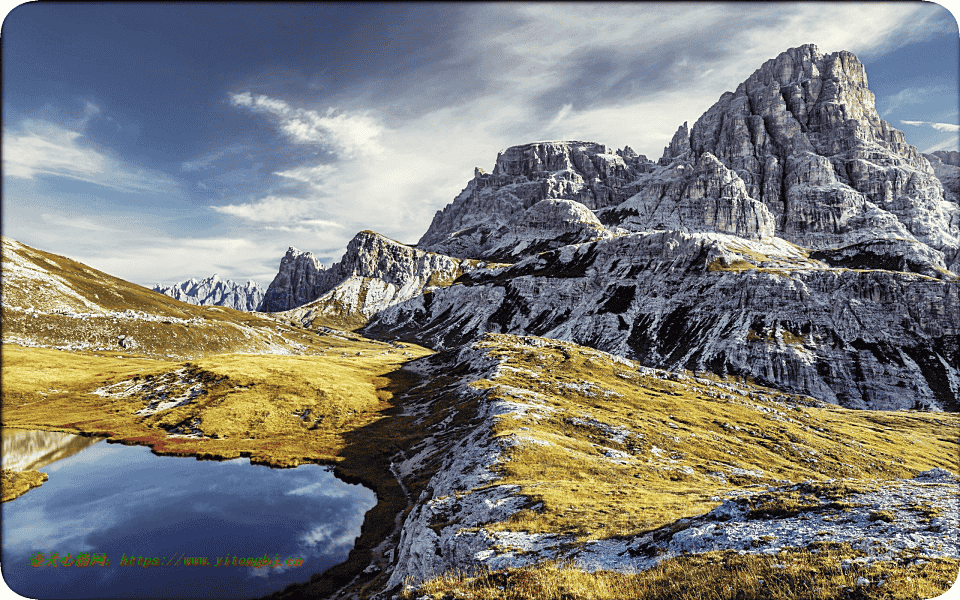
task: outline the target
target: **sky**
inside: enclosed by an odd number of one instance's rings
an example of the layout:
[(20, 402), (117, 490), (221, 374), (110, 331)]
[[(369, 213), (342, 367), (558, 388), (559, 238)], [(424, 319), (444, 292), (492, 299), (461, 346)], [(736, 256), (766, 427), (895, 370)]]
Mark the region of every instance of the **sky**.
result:
[(879, 114), (922, 151), (958, 150), (960, 36), (954, 12), (932, 2), (816, 3), (421, 4), (146, 4), (24, 4), (7, 13), (0, 35), (3, 57), (3, 235), (148, 287), (212, 275), (268, 286), (288, 246), (313, 252), (327, 265), (339, 260), (350, 238), (368, 228), (405, 243), (416, 243), (434, 216), (466, 186), (476, 166), (491, 171), (498, 152), (514, 145), (543, 140), (581, 140), (631, 148), (656, 161), (680, 124), (690, 123), (769, 59), (791, 47), (813, 42), (825, 53), (849, 49), (863, 61)]

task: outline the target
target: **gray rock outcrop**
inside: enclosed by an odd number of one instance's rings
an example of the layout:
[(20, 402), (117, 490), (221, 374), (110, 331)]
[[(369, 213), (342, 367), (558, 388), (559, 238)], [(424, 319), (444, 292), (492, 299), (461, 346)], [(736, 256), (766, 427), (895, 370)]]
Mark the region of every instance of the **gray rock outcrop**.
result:
[(510, 225), (529, 208), (544, 200), (573, 200), (593, 210), (618, 204), (636, 192), (628, 186), (639, 174), (654, 169), (654, 164), (628, 147), (614, 153), (604, 145), (590, 142), (559, 141), (534, 143), (511, 147), (499, 153), (492, 174), (477, 168), (473, 179), (451, 204), (436, 214), (428, 230), (417, 243), (418, 248), (462, 258), (481, 258), (497, 244), (497, 229)]
[(168, 286), (156, 284), (152, 290), (190, 304), (203, 306), (210, 305), (221, 306), (246, 311), (255, 311), (263, 300), (264, 290), (256, 283), (249, 281), (242, 285), (233, 281), (220, 279), (218, 274), (199, 280), (191, 279)]
[(609, 225), (635, 231), (661, 230), (694, 231), (713, 231), (732, 234), (751, 239), (759, 239), (772, 236), (775, 230), (774, 217), (763, 203), (751, 198), (742, 179), (707, 151), (693, 163), (674, 162), (658, 167), (635, 184), (639, 189), (638, 193), (618, 206), (598, 211), (600, 218)]
[(727, 92), (689, 129), (683, 124), (659, 161), (661, 165), (693, 165), (706, 154), (713, 155), (742, 179), (749, 196), (765, 204), (776, 220), (776, 235), (807, 248), (822, 249), (873, 239), (904, 239), (923, 243), (945, 255), (945, 263), (956, 272), (960, 259), (960, 211), (955, 203), (945, 200), (943, 188), (928, 160), (906, 142), (903, 134), (878, 117), (863, 66), (855, 55), (845, 51), (824, 55), (814, 44), (788, 50), (765, 64), (732, 92)]
[[(399, 338), (437, 348), (450, 348), (487, 333), (520, 333), (570, 341), (637, 360), (644, 364), (672, 370), (685, 369), (751, 377), (760, 383), (854, 408), (893, 409), (926, 407), (937, 410), (960, 410), (960, 279), (946, 272), (941, 279), (904, 271), (835, 269), (782, 240), (754, 241), (723, 234), (664, 231), (636, 233), (542, 253), (504, 269), (477, 269), (461, 277), (459, 283), (390, 307), (374, 316), (364, 331), (369, 335)], [(844, 261), (843, 253), (828, 258)]]
[(936, 176), (943, 185), (946, 199), (956, 204), (960, 204), (960, 152), (937, 151), (931, 154), (924, 154), (924, 157), (930, 162)]
[(522, 213), (512, 222), (497, 229), (480, 252), (483, 259), (515, 262), (518, 256), (538, 253), (568, 245), (608, 238), (612, 236), (592, 211), (582, 204), (572, 200), (557, 200), (550, 199), (540, 201)]
[(325, 269), (312, 253), (289, 249), (281, 264), (280, 270), (262, 304), (272, 312), (296, 311), (297, 320), (309, 321), (318, 316), (358, 317), (365, 318), (393, 304), (414, 297), (430, 287), (448, 285), (475, 263), (413, 248), (371, 231), (365, 231), (357, 234), (349, 243), (341, 260)]
[(326, 270), (317, 257), (311, 252), (302, 252), (290, 246), (281, 261), (278, 273), (269, 286), (257, 310), (261, 312), (278, 312), (288, 310), (316, 299), (322, 292), (326, 291)]

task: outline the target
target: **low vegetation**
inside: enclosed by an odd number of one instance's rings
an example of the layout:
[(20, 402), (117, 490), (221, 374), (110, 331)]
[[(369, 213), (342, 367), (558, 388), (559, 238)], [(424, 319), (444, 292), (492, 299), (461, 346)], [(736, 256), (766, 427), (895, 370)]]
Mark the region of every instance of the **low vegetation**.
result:
[[(934, 466), (957, 472), (959, 415), (947, 413), (861, 411), (827, 405), (818, 409), (812, 399), (791, 395), (729, 379), (672, 375), (665, 372), (640, 372), (597, 351), (556, 342), (538, 348), (489, 342), (490, 354), (505, 361), (499, 377), (474, 383), (492, 398), (523, 400), (514, 390), (534, 391), (544, 407), (537, 415), (501, 417), (495, 428), (496, 436), (520, 438), (507, 452), (500, 466), (504, 484), (518, 484), (533, 507), (492, 528), (539, 533), (574, 533), (581, 540), (641, 534), (689, 516), (704, 514), (719, 504), (719, 498), (736, 490), (763, 490), (769, 485), (808, 481), (822, 489), (831, 478), (847, 482), (834, 485), (830, 501), (837, 502), (877, 480), (909, 478)], [(801, 510), (808, 494), (795, 493), (795, 498), (780, 497), (766, 509), (773, 512)]]
[(621, 573), (610, 571), (587, 572), (568, 564), (546, 563), (533, 567), (509, 569), (472, 575), (450, 574), (430, 581), (417, 588), (410, 586), (399, 596), (405, 600), (421, 599), (524, 600), (661, 600), (667, 598), (674, 600), (911, 600), (937, 597), (956, 581), (958, 561), (945, 559), (913, 562), (908, 556), (900, 560), (868, 563), (851, 561), (858, 554), (847, 547), (822, 543), (806, 549), (786, 549), (775, 556), (718, 552), (672, 558), (647, 571), (639, 573)]
[(48, 474), (33, 470), (27, 471), (17, 471), (9, 469), (2, 469), (2, 481), (0, 481), (0, 491), (2, 495), (0, 502), (6, 502), (14, 499), (22, 495), (31, 489), (39, 486), (48, 479)]
[[(183, 363), (140, 358), (122, 358), (107, 353), (81, 354), (38, 348), (5, 347), (3, 357), (4, 387), (3, 426), (61, 431), (106, 437), (115, 442), (150, 445), (157, 454), (194, 455), (202, 458), (227, 459), (248, 455), (255, 462), (277, 466), (295, 466), (303, 462), (338, 462), (344, 434), (381, 418), (392, 397), (388, 375), (411, 357), (426, 354), (427, 350), (412, 346), (396, 347), (374, 341), (327, 336), (326, 340), (317, 340), (316, 356), (224, 355)], [(177, 396), (183, 394), (179, 405), (151, 412), (151, 405)]]

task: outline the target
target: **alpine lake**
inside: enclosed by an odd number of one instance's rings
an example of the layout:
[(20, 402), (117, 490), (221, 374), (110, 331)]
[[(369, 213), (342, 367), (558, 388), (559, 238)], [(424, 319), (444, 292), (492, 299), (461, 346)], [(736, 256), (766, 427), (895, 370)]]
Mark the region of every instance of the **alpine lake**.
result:
[(2, 505), (2, 576), (9, 588), (28, 598), (253, 598), (271, 594), (345, 560), (359, 534), (365, 513), (376, 504), (376, 495), (368, 488), (339, 481), (329, 468), (309, 463), (289, 470), (251, 464), (249, 458), (215, 461), (154, 455), (148, 447), (107, 443), (99, 438), (52, 432), (3, 428), (3, 468), (41, 471), (50, 477), (42, 485)]

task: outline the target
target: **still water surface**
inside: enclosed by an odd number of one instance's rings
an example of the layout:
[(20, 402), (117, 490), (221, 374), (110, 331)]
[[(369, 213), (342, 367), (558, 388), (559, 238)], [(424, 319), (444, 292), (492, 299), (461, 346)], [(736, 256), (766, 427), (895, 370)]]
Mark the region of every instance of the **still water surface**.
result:
[[(377, 502), (372, 490), (344, 483), (319, 465), (303, 465), (295, 469), (273, 469), (241, 459), (219, 462), (152, 455), (149, 448), (117, 445), (70, 436), (4, 429), (4, 464), (14, 460), (48, 474), (50, 479), (17, 499), (2, 505), (2, 575), (10, 589), (30, 598), (247, 598), (269, 594), (345, 560), (359, 533), (363, 515)], [(281, 559), (303, 558), (303, 567), (254, 568), (250, 567), (120, 566), (124, 556), (160, 558), (164, 564), (181, 555), (209, 558), (212, 565), (224, 557)], [(52, 553), (75, 559), (79, 553), (102, 553), (109, 559), (110, 566), (31, 566), (31, 559), (40, 551), (48, 564)]]

